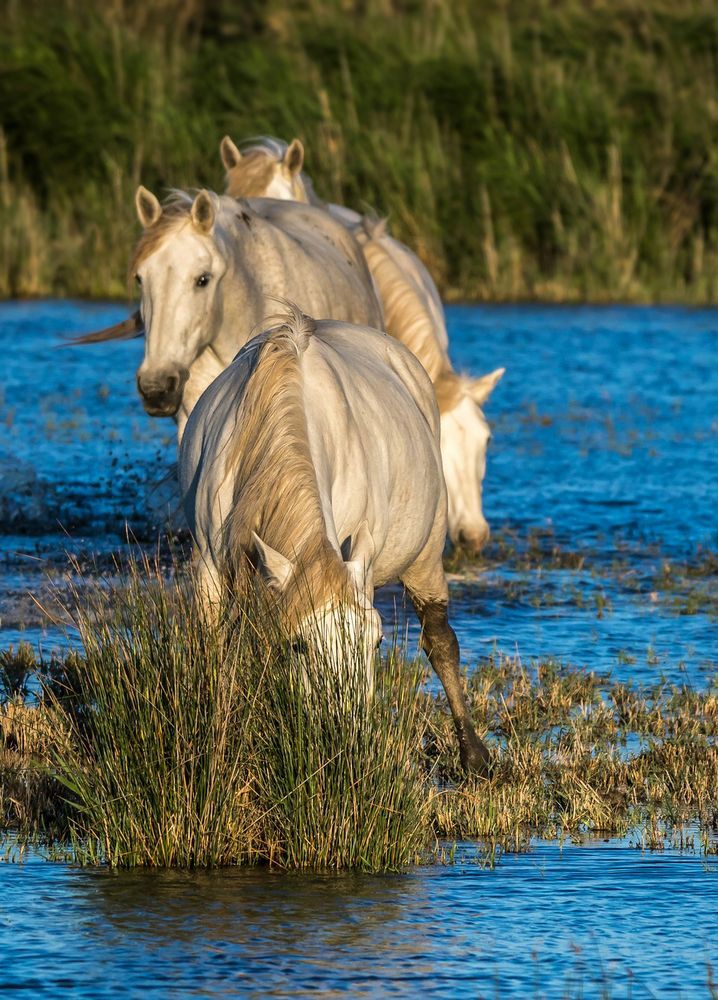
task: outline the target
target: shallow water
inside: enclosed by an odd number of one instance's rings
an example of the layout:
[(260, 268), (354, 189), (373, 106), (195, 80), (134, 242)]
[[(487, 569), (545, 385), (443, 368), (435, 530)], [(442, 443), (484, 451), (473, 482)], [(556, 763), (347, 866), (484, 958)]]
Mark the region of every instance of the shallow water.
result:
[[(690, 996), (708, 995), (706, 961), (716, 961), (716, 866), (689, 852), (642, 853), (624, 841), (580, 845), (537, 844), (531, 854), (504, 857), (494, 871), (473, 864), (419, 869), (401, 877), (286, 877), (262, 871), (191, 875), (78, 871), (32, 859), (23, 866), (0, 866), (0, 987), (37, 994), (284, 995), (300, 992), (453, 996), (541, 995)], [(627, 680), (688, 682), (703, 689), (718, 675), (716, 571), (705, 551), (718, 549), (714, 488), (718, 477), (718, 313), (661, 308), (454, 307), (448, 310), (452, 351), (458, 366), (478, 374), (504, 364), (508, 372), (486, 408), (494, 431), (485, 486), (485, 509), (497, 539), (484, 564), (451, 574), (453, 618), (468, 668), (495, 648), (524, 657), (552, 657)], [(133, 387), (142, 341), (57, 349), (60, 332), (96, 329), (125, 317), (125, 306), (45, 302), (0, 304), (0, 347), (6, 360), (0, 390), (0, 649), (25, 638), (48, 652), (76, 640), (44, 618), (28, 592), (48, 602), (51, 587), (78, 578), (68, 566), (67, 551), (89, 572), (111, 573), (111, 554), (124, 546), (126, 522), (139, 542), (151, 545), (171, 506), (174, 424), (145, 417)], [(381, 599), (382, 616), (390, 622), (402, 595), (390, 588)]]
[(673, 849), (647, 855), (627, 842), (590, 841), (583, 845), (537, 844), (531, 854), (505, 856), (494, 870), (480, 867), (471, 857), (447, 867), (436, 866), (395, 876), (286, 875), (260, 870), (234, 870), (211, 873), (151, 872), (118, 873), (74, 869), (36, 859), (0, 868), (4, 914), (0, 920), (0, 988), (38, 996), (226, 996), (347, 995), (462, 998), (517, 996), (708, 997), (709, 966), (718, 961), (717, 866)]
[[(504, 364), (508, 371), (487, 406), (494, 433), (485, 485), (485, 509), (496, 535), (525, 547), (528, 532), (539, 531), (538, 548), (548, 555), (554, 547), (585, 557), (584, 569), (520, 569), (512, 559), (490, 559), (488, 570), (453, 577), (454, 618), (468, 665), (495, 648), (527, 658), (550, 655), (621, 677), (654, 681), (661, 675), (702, 684), (718, 671), (714, 641), (718, 602), (715, 574), (700, 581), (698, 608), (687, 606), (681, 587), (666, 594), (654, 582), (665, 560), (692, 558), (698, 545), (718, 549), (714, 486), (718, 478), (718, 315), (712, 311), (645, 308), (451, 307), (448, 312), (452, 352), (458, 367), (478, 373)], [(45, 593), (47, 572), (56, 578), (68, 567), (65, 552), (106, 555), (123, 544), (126, 522), (141, 541), (150, 542), (174, 501), (171, 482), (162, 482), (174, 460), (174, 424), (145, 416), (134, 388), (134, 373), (142, 353), (142, 341), (58, 349), (60, 332), (102, 327), (127, 315), (123, 305), (44, 302), (0, 304), (0, 345), (8, 362), (0, 393), (0, 646), (25, 638), (49, 648), (68, 641), (60, 629), (48, 627), (26, 591)], [(389, 591), (380, 604), (390, 622), (397, 591)]]

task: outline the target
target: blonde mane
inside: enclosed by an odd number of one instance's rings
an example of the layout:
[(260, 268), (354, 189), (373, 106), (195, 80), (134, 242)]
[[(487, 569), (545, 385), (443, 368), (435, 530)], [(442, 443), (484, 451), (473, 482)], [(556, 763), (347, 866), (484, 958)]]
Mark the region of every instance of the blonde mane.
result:
[(453, 371), (448, 356), (436, 339), (433, 318), (415, 284), (408, 279), (405, 267), (397, 257), (397, 246), (386, 232), (386, 220), (377, 221), (365, 218), (357, 229), (356, 234), (364, 252), (365, 258), (378, 289), (383, 308), (387, 333), (402, 343), (419, 359), (434, 385), (440, 412), (447, 412), (454, 408), (465, 394), (464, 380)]
[(300, 359), (314, 330), (314, 323), (294, 307), (288, 315), (281, 316), (279, 323), (247, 348), (255, 351), (254, 365), (245, 390), (227, 455), (226, 470), (234, 479), (232, 510), (225, 523), (226, 571), (231, 579), (246, 567), (246, 553), (252, 549), (252, 531), (296, 565), (295, 571), (282, 597), (285, 612), (291, 620), (298, 620), (311, 602), (316, 609), (332, 598), (349, 596), (349, 577), (342, 561), (327, 538), (315, 471), (309, 447)]

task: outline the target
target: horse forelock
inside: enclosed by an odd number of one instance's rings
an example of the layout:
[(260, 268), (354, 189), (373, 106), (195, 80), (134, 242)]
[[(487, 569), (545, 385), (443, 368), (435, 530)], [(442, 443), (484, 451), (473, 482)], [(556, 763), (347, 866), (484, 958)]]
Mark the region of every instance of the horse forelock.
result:
[(226, 572), (232, 578), (242, 571), (254, 530), (265, 542), (296, 564), (296, 570), (282, 596), (283, 610), (293, 622), (334, 597), (349, 596), (349, 577), (342, 561), (327, 538), (315, 469), (310, 450), (300, 360), (314, 326), (297, 309), (259, 339), (256, 359), (243, 396), (226, 459), (227, 474), (234, 477), (232, 511), (225, 523)]
[(281, 157), (275, 157), (271, 150), (258, 146), (246, 151), (239, 162), (227, 171), (226, 178), (226, 194), (235, 198), (263, 197), (271, 182)]
[(171, 232), (177, 229), (189, 219), (194, 198), (193, 193), (177, 189), (173, 189), (162, 204), (162, 212), (156, 222), (142, 233), (135, 247), (128, 266), (128, 283), (132, 282), (140, 264), (155, 252)]

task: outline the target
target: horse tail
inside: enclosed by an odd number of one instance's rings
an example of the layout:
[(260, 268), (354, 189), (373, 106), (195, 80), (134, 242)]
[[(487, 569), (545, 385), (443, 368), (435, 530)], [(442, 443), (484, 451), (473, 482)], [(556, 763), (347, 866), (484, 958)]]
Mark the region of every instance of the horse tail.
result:
[(101, 330), (74, 337), (68, 337), (63, 346), (70, 346), (103, 342), (114, 340), (126, 340), (142, 336), (144, 332), (144, 325), (138, 309), (131, 317), (119, 323)]
[(273, 324), (268, 331), (267, 342), (274, 342), (289, 341), (294, 347), (297, 357), (301, 356), (307, 348), (311, 337), (316, 332), (316, 324), (315, 320), (303, 313), (299, 306), (287, 299), (276, 297), (275, 301), (281, 303), (285, 311), (268, 316), (265, 321)]

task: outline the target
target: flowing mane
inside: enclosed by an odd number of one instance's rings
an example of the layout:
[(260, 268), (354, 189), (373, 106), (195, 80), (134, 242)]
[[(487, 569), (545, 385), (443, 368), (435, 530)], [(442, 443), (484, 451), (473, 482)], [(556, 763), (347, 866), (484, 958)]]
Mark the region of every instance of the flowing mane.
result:
[(372, 220), (365, 217), (355, 231), (382, 300), (387, 331), (409, 349), (421, 362), (434, 384), (440, 412), (446, 412), (454, 408), (465, 393), (464, 380), (453, 371), (447, 354), (438, 340), (436, 333), (437, 317), (424, 289), (410, 269), (411, 260), (400, 245), (386, 233), (386, 220)]
[(320, 605), (330, 597), (347, 591), (348, 579), (342, 560), (327, 538), (315, 470), (309, 447), (300, 358), (314, 332), (314, 324), (295, 307), (289, 306), (289, 314), (271, 318), (280, 322), (246, 348), (255, 352), (252, 370), (241, 403), (227, 453), (226, 470), (234, 476), (233, 505), (225, 524), (226, 549), (230, 563), (226, 568), (230, 578), (243, 568), (246, 552), (252, 549), (252, 531), (298, 565), (295, 577), (284, 596), (286, 610), (290, 617), (297, 616), (308, 599)]

